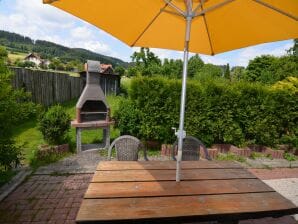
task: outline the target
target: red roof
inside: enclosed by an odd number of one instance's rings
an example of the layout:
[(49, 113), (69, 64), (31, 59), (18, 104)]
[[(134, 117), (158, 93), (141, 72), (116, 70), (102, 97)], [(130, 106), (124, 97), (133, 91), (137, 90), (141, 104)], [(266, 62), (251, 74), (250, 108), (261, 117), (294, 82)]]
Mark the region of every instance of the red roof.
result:
[(110, 64), (100, 64), (100, 67), (101, 73), (105, 73), (106, 72), (110, 69), (113, 71), (112, 65)]

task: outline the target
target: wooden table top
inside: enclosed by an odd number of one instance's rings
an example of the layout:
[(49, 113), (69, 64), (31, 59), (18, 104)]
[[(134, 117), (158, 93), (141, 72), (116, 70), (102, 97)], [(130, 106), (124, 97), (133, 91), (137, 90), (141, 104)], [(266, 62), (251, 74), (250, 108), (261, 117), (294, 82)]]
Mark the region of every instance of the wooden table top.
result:
[(252, 218), (258, 218), (270, 216), (280, 216), (298, 213), (298, 208), (293, 203), (286, 199), (241, 166), (234, 162), (216, 161), (181, 161), (181, 182), (175, 182), (176, 162), (172, 161), (140, 161), (136, 162), (104, 161), (99, 164), (85, 195), (76, 219), (77, 223), (123, 223), (128, 222), (141, 223), (145, 221), (161, 223), (170, 222), (220, 220), (238, 220)]

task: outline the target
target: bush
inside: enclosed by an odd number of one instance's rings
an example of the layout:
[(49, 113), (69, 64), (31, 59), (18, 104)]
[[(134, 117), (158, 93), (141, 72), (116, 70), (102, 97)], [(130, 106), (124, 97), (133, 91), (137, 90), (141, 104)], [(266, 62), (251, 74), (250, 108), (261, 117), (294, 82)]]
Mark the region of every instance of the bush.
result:
[[(13, 140), (9, 139), (0, 139), (0, 167), (4, 168), (4, 171), (7, 171), (13, 169), (11, 168), (16, 168), (21, 164), (22, 156), (21, 147), (17, 146)], [(1, 172), (1, 168), (0, 170)]]
[(23, 122), (31, 117), (36, 115), (37, 106), (30, 101), (30, 94), (26, 93), (22, 90), (16, 90), (12, 88), (11, 83), (11, 78), (12, 76), (8, 68), (6, 63), (7, 59), (7, 51), (2, 47), (0, 47), (0, 171), (10, 171), (14, 167), (20, 165), (22, 158), (21, 147), (16, 145), (12, 135), (13, 129), (18, 123)]
[(42, 133), (45, 140), (46, 141), (50, 144), (60, 144), (65, 143), (67, 136), (67, 134), (70, 128), (70, 115), (66, 113), (64, 109), (59, 105), (51, 107), (46, 113), (42, 114), (39, 120), (39, 129)]
[(124, 134), (132, 135), (138, 137), (139, 137), (139, 133), (138, 132), (140, 128), (139, 126), (140, 122), (140, 113), (136, 109), (131, 101), (127, 99), (122, 100), (124, 101), (120, 101), (118, 110), (115, 111), (115, 113), (114, 117), (116, 121), (115, 127), (116, 126), (120, 131), (121, 135), (126, 135)]
[[(293, 84), (285, 83), (291, 88), (280, 88), (281, 83), (271, 86), (264, 85), (257, 83), (236, 82), (232, 83), (219, 79), (208, 79), (203, 82), (192, 81), (188, 81), (187, 92), (185, 122), (185, 129), (188, 135), (192, 135), (202, 140), (205, 144), (210, 145), (216, 143), (228, 143), (240, 146), (250, 143), (272, 146), (282, 143), (288, 143), (295, 146), (297, 143), (297, 114), (298, 106), (297, 87), (294, 79), (288, 79), (287, 83), (292, 80)], [(178, 127), (179, 117), (181, 81), (167, 79), (159, 77), (154, 78), (142, 77), (137, 77), (132, 80), (129, 95), (129, 99), (123, 101), (115, 117), (122, 132), (131, 134), (147, 140), (156, 140), (165, 143), (172, 143), (176, 138), (171, 128)]]

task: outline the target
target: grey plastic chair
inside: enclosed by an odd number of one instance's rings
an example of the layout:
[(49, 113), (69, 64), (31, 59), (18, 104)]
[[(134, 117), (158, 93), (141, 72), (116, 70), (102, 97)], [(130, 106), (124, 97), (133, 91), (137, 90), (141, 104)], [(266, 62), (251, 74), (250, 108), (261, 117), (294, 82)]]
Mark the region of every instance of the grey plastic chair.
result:
[(137, 138), (133, 136), (127, 135), (123, 135), (114, 140), (109, 148), (108, 153), (108, 160), (111, 160), (112, 149), (115, 148), (116, 152), (116, 156), (117, 160), (122, 161), (137, 161), (138, 159), (139, 150), (142, 149), (144, 150), (144, 158), (147, 162), (148, 160), (146, 152), (146, 148), (143, 145), (141, 141)]
[[(206, 156), (206, 159), (211, 160), (208, 151), (206, 147), (201, 141), (196, 138), (192, 136), (186, 136), (183, 141), (183, 146), (182, 161), (195, 161), (200, 159), (200, 148), (202, 147)], [(172, 156), (173, 160), (176, 160), (175, 153), (177, 149), (178, 145), (178, 140), (176, 140), (176, 141), (173, 145), (172, 152)]]

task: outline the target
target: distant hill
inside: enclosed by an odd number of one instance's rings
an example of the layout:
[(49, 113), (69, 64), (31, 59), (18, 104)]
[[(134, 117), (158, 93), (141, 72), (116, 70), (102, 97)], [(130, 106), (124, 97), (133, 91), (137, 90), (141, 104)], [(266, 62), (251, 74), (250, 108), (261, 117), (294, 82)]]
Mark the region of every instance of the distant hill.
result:
[(8, 50), (16, 52), (21, 52), (25, 53), (34, 52), (39, 54), (43, 57), (41, 58), (50, 59), (55, 57), (59, 57), (62, 62), (68, 62), (74, 60), (78, 60), (83, 63), (88, 59), (91, 60), (97, 60), (103, 63), (108, 64), (112, 64), (114, 68), (116, 65), (127, 67), (129, 63), (123, 61), (117, 58), (107, 56), (96, 53), (85, 49), (77, 48), (70, 48), (57, 44), (47, 41), (39, 40), (33, 41), (30, 37), (26, 37), (18, 34), (0, 30), (0, 45), (5, 46)]

